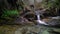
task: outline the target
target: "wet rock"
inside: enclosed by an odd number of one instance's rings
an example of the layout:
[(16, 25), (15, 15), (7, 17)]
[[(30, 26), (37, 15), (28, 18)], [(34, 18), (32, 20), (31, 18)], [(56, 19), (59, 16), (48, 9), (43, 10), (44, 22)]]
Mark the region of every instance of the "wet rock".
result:
[(34, 14), (28, 14), (24, 16), (24, 17), (30, 21), (32, 21), (36, 18)]
[(12, 22), (14, 22), (14, 24), (23, 25), (34, 25), (34, 23), (27, 20), (26, 18), (21, 17), (19, 18), (18, 18)]
[(44, 30), (46, 29), (42, 27), (37, 26), (39, 27), (35, 26), (24, 26), (20, 28), (18, 28), (15, 32), (15, 34), (39, 34)]
[[(4, 26), (0, 26), (0, 34), (50, 34), (54, 33), (55, 34), (56, 31), (57, 33), (58, 34), (60, 30), (60, 29), (48, 27), (42, 26), (33, 25), (35, 26), (30, 25), (32, 26), (27, 25), (21, 26), (23, 25), (2, 25)], [(53, 30), (52, 31), (52, 29), (53, 29)], [(59, 31), (58, 32), (58, 30), (59, 30)]]
[(60, 19), (60, 16), (55, 16), (57, 17), (50, 17), (53, 19)]
[(49, 21), (48, 22), (49, 26), (51, 26), (60, 27), (60, 19), (53, 19)]
[(17, 24), (22, 24), (27, 21), (29, 21), (22, 17), (20, 18), (18, 18), (13, 22)]
[(50, 24), (46, 26), (48, 26), (59, 27), (60, 27), (60, 17), (51, 17), (47, 18), (41, 19), (48, 24)]
[(48, 32), (52, 33), (50, 34), (60, 34), (60, 32), (52, 30)]

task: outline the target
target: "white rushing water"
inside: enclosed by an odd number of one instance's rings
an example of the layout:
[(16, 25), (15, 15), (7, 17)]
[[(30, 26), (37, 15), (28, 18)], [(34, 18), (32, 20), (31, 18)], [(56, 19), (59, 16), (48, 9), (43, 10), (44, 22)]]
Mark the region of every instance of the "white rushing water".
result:
[(41, 20), (40, 19), (40, 15), (41, 15), (37, 10), (36, 12), (37, 18), (37, 22), (40, 24), (49, 25), (47, 23)]
[(37, 22), (40, 24), (49, 25), (44, 22), (45, 21), (40, 20), (40, 15), (37, 15)]

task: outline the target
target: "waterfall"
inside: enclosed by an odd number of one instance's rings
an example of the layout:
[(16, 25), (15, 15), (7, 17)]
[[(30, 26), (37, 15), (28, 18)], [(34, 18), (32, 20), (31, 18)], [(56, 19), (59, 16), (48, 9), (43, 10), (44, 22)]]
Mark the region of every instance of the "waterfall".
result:
[(40, 15), (37, 15), (37, 19), (40, 20)]
[(37, 21), (39, 24), (49, 25), (47, 23), (41, 20), (40, 19), (41, 13), (40, 15), (38, 11), (36, 11)]
[(37, 22), (40, 24), (48, 25), (48, 24), (41, 20), (40, 19), (40, 15), (37, 15)]

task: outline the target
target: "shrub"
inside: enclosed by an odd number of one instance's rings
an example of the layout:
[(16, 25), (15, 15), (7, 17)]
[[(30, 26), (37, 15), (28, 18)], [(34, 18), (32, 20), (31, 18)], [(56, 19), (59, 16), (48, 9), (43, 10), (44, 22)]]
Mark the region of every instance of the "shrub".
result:
[(6, 10), (4, 11), (3, 12), (3, 13), (1, 17), (7, 17), (14, 16), (18, 16), (19, 15), (18, 10)]

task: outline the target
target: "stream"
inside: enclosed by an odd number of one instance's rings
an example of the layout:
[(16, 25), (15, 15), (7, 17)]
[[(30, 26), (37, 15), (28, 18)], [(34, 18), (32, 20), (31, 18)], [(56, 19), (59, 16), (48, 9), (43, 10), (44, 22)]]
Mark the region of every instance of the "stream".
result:
[[(48, 25), (44, 20), (43, 22), (40, 18), (41, 13), (40, 15), (39, 12), (36, 12), (37, 19), (37, 23), (39, 24), (35, 25), (28, 25), (30, 24), (22, 25), (4, 25), (0, 26), (0, 34), (60, 34), (60, 25), (59, 27), (57, 26), (60, 22), (60, 19), (57, 19), (57, 18), (58, 17), (51, 17), (54, 19), (50, 19), (52, 20), (48, 21)], [(20, 19), (17, 20), (20, 22), (19, 20), (22, 20)], [(56, 18), (55, 20), (54, 18)], [(22, 24), (23, 24), (23, 23), (22, 22)]]

